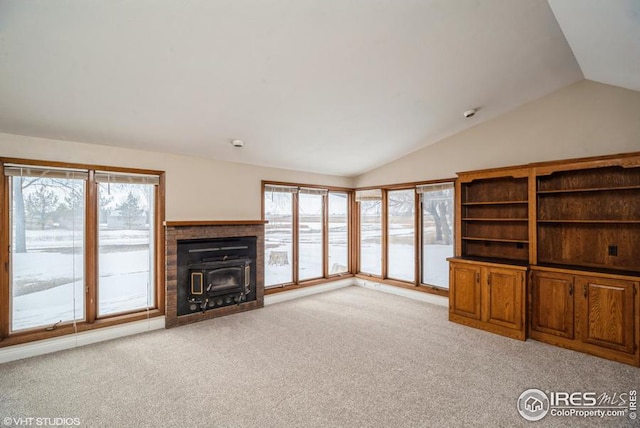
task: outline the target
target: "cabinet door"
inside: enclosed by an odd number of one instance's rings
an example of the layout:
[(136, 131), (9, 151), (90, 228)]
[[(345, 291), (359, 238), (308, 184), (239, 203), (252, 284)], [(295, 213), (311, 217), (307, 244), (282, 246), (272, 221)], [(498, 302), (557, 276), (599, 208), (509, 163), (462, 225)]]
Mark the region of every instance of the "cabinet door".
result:
[(620, 351), (631, 353), (635, 352), (634, 339), (634, 282), (621, 280), (584, 277), (576, 277), (576, 287), (582, 295), (578, 297), (582, 302), (580, 331), (583, 342)]
[(566, 274), (534, 271), (532, 275), (531, 288), (531, 329), (537, 331), (570, 339), (574, 339), (574, 276)]
[(485, 268), (486, 277), (485, 282), (486, 284), (485, 313), (485, 321), (494, 324), (519, 330), (523, 327), (523, 301), (524, 279), (525, 275), (523, 271), (499, 268)]
[(474, 265), (450, 263), (450, 310), (454, 313), (458, 315), (480, 320), (481, 297), (480, 294), (480, 267)]

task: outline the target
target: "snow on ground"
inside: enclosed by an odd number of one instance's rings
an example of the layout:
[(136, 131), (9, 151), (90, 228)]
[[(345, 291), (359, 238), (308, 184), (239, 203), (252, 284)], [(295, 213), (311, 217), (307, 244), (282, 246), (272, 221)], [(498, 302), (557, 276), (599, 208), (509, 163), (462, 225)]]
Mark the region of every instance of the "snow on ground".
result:
[[(70, 231), (56, 230), (35, 231), (31, 230), (27, 234), (27, 253), (12, 253), (12, 280), (17, 291), (11, 302), (12, 327), (14, 331), (41, 326), (48, 326), (60, 321), (84, 320), (84, 269), (82, 241)], [(153, 288), (148, 286), (152, 282), (149, 275), (150, 257), (148, 232), (134, 230), (118, 231), (100, 231), (99, 282), (98, 292), (99, 316), (145, 308), (154, 301)]]
[[(291, 282), (292, 274), (291, 234), (287, 232), (285, 227), (272, 232), (267, 231), (265, 259), (267, 263), (265, 267), (265, 275), (266, 285), (273, 285)], [(413, 244), (405, 244), (397, 242), (413, 242), (413, 228), (391, 227), (390, 234), (394, 237), (390, 240), (389, 255), (390, 269), (389, 276), (397, 279), (413, 281), (415, 252)], [(423, 277), (424, 283), (441, 287), (448, 288), (449, 276), (449, 268), (446, 258), (453, 256), (453, 245), (430, 244), (424, 246), (423, 251), (424, 256)], [(321, 276), (322, 248), (320, 234), (312, 233), (300, 233), (300, 278), (312, 278)], [(380, 228), (373, 227), (363, 231), (363, 237), (360, 249), (361, 253), (361, 271), (379, 275), (381, 271), (381, 247), (380, 240), (381, 232)], [(346, 265), (347, 255), (346, 231), (342, 230), (342, 239), (338, 239), (338, 234), (334, 234), (335, 240), (338, 244), (329, 246), (329, 269), (335, 264)], [(288, 264), (284, 265), (274, 265), (268, 263), (271, 251), (278, 251), (286, 253)]]
[[(82, 242), (69, 231), (48, 230), (44, 231), (29, 231), (27, 238), (28, 253), (12, 253), (12, 273), (13, 283), (25, 287), (24, 294), (16, 293), (11, 302), (12, 320), (12, 331), (51, 325), (61, 320), (65, 322), (84, 319), (84, 292)], [(153, 283), (149, 273), (150, 259), (148, 245), (148, 231), (100, 231), (99, 286), (99, 316), (141, 309), (153, 304)], [(290, 234), (283, 230), (266, 234), (265, 279), (267, 285), (291, 282), (292, 268)], [(322, 253), (321, 236), (313, 223), (300, 234), (300, 278), (313, 278), (322, 276)], [(424, 245), (424, 283), (448, 288), (448, 265), (445, 259), (453, 255), (453, 245)], [(393, 268), (389, 275), (399, 279), (413, 280), (414, 247), (410, 244), (391, 243), (389, 258)], [(380, 274), (381, 247), (379, 241), (380, 231), (374, 229), (365, 231), (361, 248), (362, 271)], [(330, 229), (329, 270), (346, 266), (348, 254), (346, 229), (338, 227)], [(280, 251), (286, 254), (288, 264), (278, 266), (267, 263), (272, 251)], [(412, 236), (412, 231), (393, 229), (393, 238)], [(73, 242), (77, 247), (72, 251)]]

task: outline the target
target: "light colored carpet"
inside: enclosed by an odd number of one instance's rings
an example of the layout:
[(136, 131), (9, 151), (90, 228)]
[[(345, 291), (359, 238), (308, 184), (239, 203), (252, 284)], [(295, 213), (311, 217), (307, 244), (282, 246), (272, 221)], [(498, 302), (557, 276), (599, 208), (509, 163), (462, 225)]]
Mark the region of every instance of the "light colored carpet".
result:
[[(516, 412), (517, 397), (525, 390), (622, 392), (639, 387), (640, 369), (532, 341), (520, 342), (448, 322), (446, 308), (353, 286), (248, 312), (168, 330), (163, 330), (0, 365), (0, 425), (5, 417), (55, 417), (80, 418), (82, 427), (337, 427), (531, 426)], [(598, 420), (547, 416), (539, 426), (631, 426), (629, 419)]]

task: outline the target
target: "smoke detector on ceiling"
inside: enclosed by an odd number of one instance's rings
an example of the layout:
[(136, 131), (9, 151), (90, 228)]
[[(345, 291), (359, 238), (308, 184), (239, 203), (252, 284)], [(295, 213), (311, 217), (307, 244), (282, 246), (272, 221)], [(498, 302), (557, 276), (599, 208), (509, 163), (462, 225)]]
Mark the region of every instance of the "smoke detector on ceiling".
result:
[(233, 147), (240, 148), (244, 146), (244, 141), (239, 139), (235, 139), (231, 141), (231, 144)]
[(474, 116), (476, 114), (477, 110), (475, 109), (469, 109), (463, 113), (463, 116), (466, 118), (470, 118)]

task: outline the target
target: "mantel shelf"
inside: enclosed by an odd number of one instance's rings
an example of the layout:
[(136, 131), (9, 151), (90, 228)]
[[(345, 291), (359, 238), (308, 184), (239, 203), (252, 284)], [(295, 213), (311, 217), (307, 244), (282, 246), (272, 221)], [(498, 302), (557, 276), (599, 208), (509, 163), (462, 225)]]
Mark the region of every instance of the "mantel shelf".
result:
[(204, 226), (234, 226), (257, 225), (264, 225), (268, 223), (268, 221), (258, 220), (234, 220), (226, 221), (165, 221), (164, 224), (167, 227), (181, 227)]

